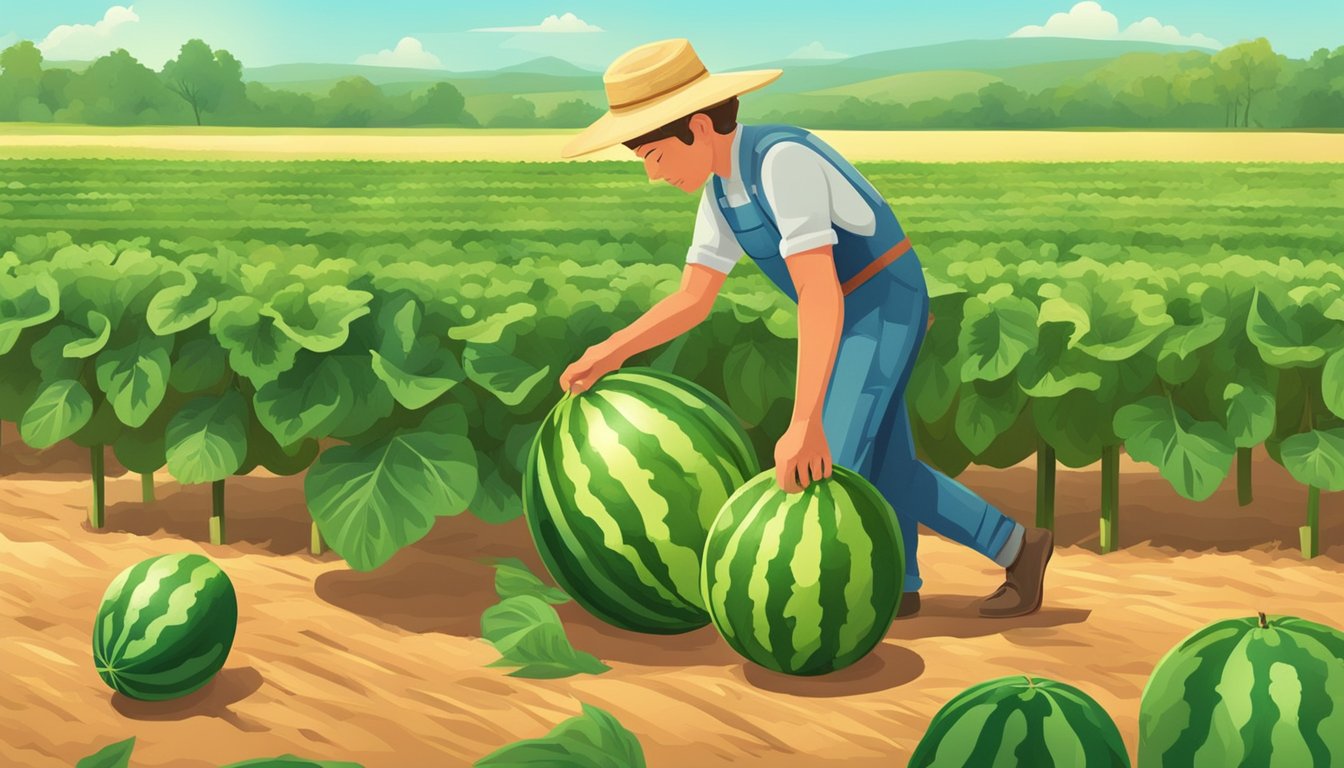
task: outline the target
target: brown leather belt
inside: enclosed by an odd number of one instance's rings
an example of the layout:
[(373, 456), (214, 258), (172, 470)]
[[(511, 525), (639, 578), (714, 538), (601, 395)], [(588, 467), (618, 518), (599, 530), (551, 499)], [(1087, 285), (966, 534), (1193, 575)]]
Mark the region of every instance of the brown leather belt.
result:
[(841, 285), (843, 295), (847, 295), (901, 256), (911, 249), (910, 239), (906, 237), (891, 248), (877, 259), (867, 265), (856, 274)]

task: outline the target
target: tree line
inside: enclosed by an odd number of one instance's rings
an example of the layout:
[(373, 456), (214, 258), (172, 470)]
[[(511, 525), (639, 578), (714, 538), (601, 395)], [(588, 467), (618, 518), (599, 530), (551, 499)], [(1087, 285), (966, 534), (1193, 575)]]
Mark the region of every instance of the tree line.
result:
[[(744, 99), (743, 119), (802, 124), (813, 128), (916, 129), (1116, 127), (1132, 128), (1344, 128), (1344, 47), (1317, 50), (1307, 61), (1278, 55), (1263, 37), (1213, 53), (1127, 54), (1066, 82), (1034, 91), (995, 81), (977, 90), (910, 103), (853, 97), (818, 108), (807, 106), (810, 97), (800, 95), (797, 108), (765, 110)], [(483, 120), (470, 112), (463, 94), (450, 82), (435, 83), (413, 92), (391, 94), (361, 76), (339, 80), (327, 93), (314, 95), (243, 81), (241, 62), (229, 52), (193, 38), (157, 73), (120, 48), (91, 62), (83, 71), (43, 66), (43, 55), (31, 41), (21, 41), (0, 52), (0, 120), (108, 125), (204, 125), (328, 127), (456, 126), (573, 128), (588, 125), (603, 112), (601, 107), (576, 98), (563, 102), (542, 114), (532, 100), (505, 96)]]

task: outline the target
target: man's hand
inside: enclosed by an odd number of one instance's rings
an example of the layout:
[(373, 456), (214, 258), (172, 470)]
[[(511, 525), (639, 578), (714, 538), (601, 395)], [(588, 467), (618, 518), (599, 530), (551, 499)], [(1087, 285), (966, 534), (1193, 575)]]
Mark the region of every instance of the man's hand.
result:
[(782, 489), (788, 493), (800, 492), (812, 483), (832, 475), (832, 461), (828, 443), (820, 421), (794, 421), (777, 443), (775, 453), (777, 482)]
[(607, 341), (592, 346), (576, 361), (566, 368), (559, 380), (561, 389), (573, 393), (583, 392), (592, 386), (599, 378), (624, 364), (625, 358)]

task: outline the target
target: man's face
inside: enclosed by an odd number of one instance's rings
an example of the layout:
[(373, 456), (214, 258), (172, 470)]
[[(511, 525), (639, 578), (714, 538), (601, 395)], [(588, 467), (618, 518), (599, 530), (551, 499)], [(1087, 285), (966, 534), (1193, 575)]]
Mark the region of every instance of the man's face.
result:
[(696, 114), (691, 119), (691, 130), (695, 139), (689, 146), (674, 136), (643, 144), (635, 149), (636, 156), (643, 160), (646, 173), (651, 181), (664, 180), (687, 193), (694, 193), (704, 184), (712, 171), (712, 150), (708, 135), (713, 131), (712, 123), (706, 115)]

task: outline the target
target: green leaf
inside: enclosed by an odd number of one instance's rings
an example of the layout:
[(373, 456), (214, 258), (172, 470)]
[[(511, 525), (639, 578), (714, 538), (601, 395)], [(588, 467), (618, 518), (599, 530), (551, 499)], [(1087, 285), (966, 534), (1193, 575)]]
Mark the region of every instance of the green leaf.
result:
[(44, 449), (72, 436), (89, 422), (93, 414), (93, 400), (80, 382), (69, 379), (64, 379), (49, 383), (40, 391), (32, 405), (26, 410), (20, 423), (20, 435), (24, 442), (33, 448)]
[(1337, 417), (1344, 419), (1344, 347), (1328, 357), (1322, 372), (1322, 395), (1327, 408)]
[(977, 455), (986, 450), (996, 438), (1014, 424), (1026, 403), (1026, 398), (1013, 380), (1003, 383), (964, 385), (957, 411), (955, 426), (956, 433), (968, 450)]
[(259, 310), (260, 314), (273, 319), (277, 328), (298, 345), (313, 352), (323, 353), (333, 351), (346, 342), (351, 322), (370, 313), (369, 303), (372, 298), (371, 293), (335, 285), (321, 286), (309, 294), (307, 285), (296, 283), (278, 291), (269, 303)]
[(522, 329), (513, 327), (538, 314), (536, 306), (530, 303), (515, 303), (502, 311), (494, 313), (472, 324), (453, 328), (448, 331), (448, 336), (453, 339), (467, 341), (475, 344), (490, 345), (499, 344), (507, 330), (516, 333)]
[(1316, 430), (1291, 436), (1283, 441), (1281, 449), (1281, 460), (1292, 476), (1301, 484), (1329, 492), (1344, 490), (1344, 427), (1327, 430)]
[(99, 388), (106, 393), (120, 421), (130, 427), (137, 427), (143, 424), (161, 403), (167, 390), (171, 364), (170, 355), (174, 342), (172, 337), (141, 335), (124, 347), (103, 350), (96, 359), (96, 377)]
[(1069, 339), (1069, 347), (1079, 349), (1098, 360), (1114, 362), (1127, 359), (1137, 354), (1165, 332), (1175, 323), (1166, 310), (1164, 297), (1146, 291), (1102, 284), (1090, 288), (1081, 282), (1070, 282), (1060, 287), (1059, 296), (1048, 298), (1041, 306), (1038, 323), (1063, 322), (1073, 325), (1074, 329)]
[(155, 334), (165, 336), (178, 333), (208, 319), (216, 310), (217, 304), (208, 287), (202, 286), (193, 272), (183, 270), (177, 273), (185, 280), (182, 285), (166, 287), (158, 291), (149, 303), (146, 312), (147, 325)]
[(968, 299), (965, 304), (965, 315), (960, 331), (959, 346), (963, 359), (960, 374), (961, 382), (998, 380), (1011, 374), (1023, 357), (1037, 342), (1037, 308), (1028, 300), (1011, 295), (1011, 286), (1000, 284), (994, 286), (982, 296)]
[(645, 756), (637, 738), (608, 713), (594, 706), (583, 704), (583, 714), (561, 723), (545, 737), (520, 741), (503, 747), (477, 761), (473, 768), (646, 768)]
[(1252, 381), (1226, 384), (1222, 397), (1227, 403), (1226, 418), (1228, 432), (1237, 447), (1250, 448), (1263, 443), (1272, 433), (1275, 421), (1275, 400), (1273, 394)]
[(60, 324), (49, 328), (43, 336), (33, 343), (30, 353), (30, 358), (44, 383), (64, 379), (79, 379), (85, 365), (82, 359), (65, 356), (65, 349), (72, 344), (77, 344), (87, 336), (76, 325)]
[(570, 601), (570, 597), (561, 589), (544, 584), (522, 561), (516, 558), (496, 558), (493, 563), (495, 570), (495, 586), (498, 596), (502, 599), (526, 595), (536, 597), (549, 604), (563, 604)]
[(1115, 433), (1124, 440), (1125, 449), (1133, 459), (1155, 465), (1180, 495), (1193, 500), (1204, 500), (1214, 493), (1227, 475), (1235, 454), (1235, 445), (1222, 426), (1211, 422), (1198, 422), (1166, 397), (1151, 397), (1123, 407), (1114, 416)]
[(1208, 316), (1196, 325), (1175, 326), (1164, 336), (1158, 354), (1158, 371), (1164, 381), (1172, 385), (1180, 384), (1190, 379), (1198, 369), (1199, 359), (1195, 353), (1216, 341), (1221, 337), (1226, 327), (1226, 322), (1222, 317)]
[(1100, 459), (1102, 447), (1119, 443), (1119, 438), (1114, 434), (1110, 414), (1100, 406), (1095, 394), (1084, 390), (1074, 390), (1060, 397), (1034, 400), (1032, 409), (1037, 428), (1043, 439), (1056, 450), (1056, 457), (1062, 464), (1072, 467), (1086, 466)]
[(102, 350), (110, 337), (111, 327), (111, 322), (105, 315), (96, 311), (88, 311), (86, 315), (86, 323), (89, 333), (82, 338), (67, 343), (63, 348), (62, 353), (64, 357), (81, 359), (90, 357)]
[(261, 317), (262, 304), (250, 296), (239, 296), (220, 302), (210, 320), (211, 332), (228, 352), (230, 365), (235, 372), (259, 385), (274, 378), (291, 367), (300, 348), (293, 340), (276, 328), (271, 319)]
[(793, 393), (794, 383), (790, 364), (792, 357), (766, 355), (757, 341), (744, 341), (734, 345), (725, 358), (723, 365), (724, 384), (730, 407), (746, 424), (754, 426), (761, 422), (776, 401)]
[(955, 359), (943, 359), (937, 354), (921, 355), (917, 358), (909, 385), (914, 401), (915, 409), (920, 418), (927, 422), (936, 421), (947, 413), (956, 397), (959, 385), (956, 375), (957, 367)]
[(323, 451), (305, 477), (305, 490), (309, 509), (324, 538), (355, 570), (372, 570), (385, 562), (398, 550), (422, 538), (430, 529), (436, 517), (460, 514), (475, 494), (477, 486), (475, 453), (458, 416), (438, 417), (439, 412), (453, 409), (439, 408), (418, 431), (405, 431), (367, 445), (336, 446)]
[(228, 372), (228, 352), (222, 348), (214, 338), (199, 338), (185, 343), (177, 350), (176, 361), (169, 374), (169, 384), (179, 392), (192, 393), (208, 389), (218, 384)]
[(396, 408), (396, 403), (389, 389), (373, 372), (367, 355), (337, 353), (327, 356), (342, 372), (353, 395), (353, 401), (344, 418), (331, 429), (331, 436), (349, 442), (360, 442), (352, 439), (361, 436), (376, 425), (380, 420), (392, 414)]
[(166, 463), (169, 471), (180, 483), (187, 484), (211, 482), (226, 479), (241, 467), (247, 452), (247, 421), (246, 402), (238, 391), (231, 389), (221, 395), (200, 397), (190, 401), (169, 420), (166, 429), (165, 443)]
[(8, 277), (0, 283), (0, 355), (7, 353), (18, 339), (19, 332), (26, 328), (40, 325), (57, 316), (60, 306), (60, 287), (56, 280), (48, 274), (39, 274)]
[(492, 644), (502, 657), (488, 666), (519, 666), (510, 676), (548, 679), (579, 674), (599, 674), (611, 668), (589, 654), (572, 649), (559, 618), (554, 609), (539, 597), (531, 595), (521, 595), (507, 598), (486, 610), (481, 618), (482, 637)]
[(76, 768), (128, 768), (130, 759), (136, 739), (132, 737), (123, 741), (111, 744), (101, 749), (97, 752), (81, 759), (76, 764)]
[(1050, 322), (1041, 325), (1036, 347), (1025, 354), (1016, 369), (1019, 385), (1026, 394), (1034, 398), (1048, 398), (1059, 397), (1075, 390), (1097, 391), (1102, 385), (1099, 362), (1077, 350), (1069, 349), (1070, 326), (1066, 323)]
[(235, 763), (226, 766), (222, 768), (364, 768), (359, 763), (344, 761), (312, 760), (305, 758), (298, 757), (292, 754), (288, 754), (277, 757), (253, 759)]
[(348, 380), (339, 364), (331, 357), (306, 353), (298, 356), (294, 366), (260, 387), (254, 396), (253, 403), (257, 419), (281, 444), (288, 445), (309, 437), (326, 437), (334, 426), (343, 420), (353, 405), (353, 394)]
[(549, 374), (550, 366), (539, 369), (493, 346), (471, 342), (464, 351), (463, 358), (467, 377), (475, 383), (493, 394), (508, 407), (518, 407), (537, 391), (538, 387)]
[(1321, 319), (1306, 310), (1314, 307), (1291, 307), (1294, 317), (1287, 318), (1261, 290), (1256, 287), (1247, 321), (1247, 335), (1260, 352), (1265, 362), (1277, 367), (1312, 366), (1321, 361), (1329, 350), (1320, 343), (1328, 337), (1336, 324), (1331, 321), (1325, 321), (1331, 328), (1325, 329), (1309, 321)]
[(406, 409), (417, 410), (433, 402), (463, 380), (465, 374), (449, 351), (444, 349), (439, 369), (428, 375), (411, 373), (384, 357), (375, 350), (370, 350), (372, 369), (379, 379), (386, 384), (394, 399)]
[(473, 515), (487, 523), (500, 524), (516, 519), (522, 514), (522, 503), (516, 485), (504, 482), (494, 459), (478, 450), (477, 455), (477, 463), (479, 471), (479, 480), (477, 492), (470, 503), (470, 510)]

